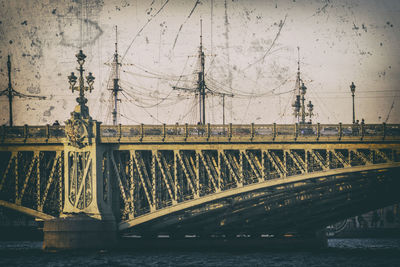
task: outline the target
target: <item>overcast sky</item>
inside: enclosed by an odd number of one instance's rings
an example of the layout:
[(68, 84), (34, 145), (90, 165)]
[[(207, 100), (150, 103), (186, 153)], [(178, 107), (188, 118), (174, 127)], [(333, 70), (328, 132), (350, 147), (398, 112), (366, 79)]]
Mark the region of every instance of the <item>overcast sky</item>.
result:
[[(74, 56), (81, 47), (87, 56), (85, 66), (96, 78), (93, 92), (88, 95), (91, 117), (111, 125), (110, 94), (107, 86), (111, 67), (105, 63), (112, 61), (115, 39), (115, 25), (118, 25), (118, 46), (122, 62), (121, 83), (122, 89), (119, 121), (123, 124), (196, 123), (198, 119), (197, 101), (192, 93), (172, 90), (172, 86), (195, 88), (200, 30), (200, 18), (203, 24), (203, 44), (206, 56), (206, 84), (212, 91), (235, 94), (226, 98), (226, 122), (245, 124), (250, 123), (294, 123), (292, 106), (297, 68), (297, 47), (300, 47), (301, 74), (307, 88), (306, 99), (314, 103), (314, 122), (329, 123), (351, 123), (352, 115), (350, 85), (353, 81), (356, 86), (356, 119), (365, 118), (366, 123), (400, 123), (400, 0), (282, 0), (278, 1), (222, 0), (159, 0), (145, 1), (113, 0), (82, 0), (64, 1), (42, 0), (0, 0), (0, 89), (6, 89), (8, 84), (6, 63), (8, 53), (12, 56), (12, 76), (14, 89), (22, 93), (46, 96), (46, 100), (16, 98), (14, 104), (14, 121), (15, 125), (52, 123), (56, 120), (66, 121), (74, 107), (77, 94), (70, 92), (67, 77), (77, 66)], [(206, 122), (222, 123), (222, 99), (218, 96), (207, 95)], [(6, 96), (0, 96), (0, 124), (8, 123), (8, 104)]]

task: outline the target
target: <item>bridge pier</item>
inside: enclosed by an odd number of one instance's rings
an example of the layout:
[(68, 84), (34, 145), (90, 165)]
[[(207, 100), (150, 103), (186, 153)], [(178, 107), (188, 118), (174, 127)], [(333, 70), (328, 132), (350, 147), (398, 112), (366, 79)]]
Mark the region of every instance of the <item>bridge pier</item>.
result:
[[(103, 157), (107, 152), (106, 148), (96, 143), (96, 136), (98, 132), (100, 123), (88, 119), (86, 130), (87, 136), (83, 137), (80, 144), (74, 143), (74, 137), (70, 135), (68, 140), (64, 145), (64, 204), (62, 213), (59, 218), (51, 220), (45, 221), (43, 230), (44, 234), (43, 249), (48, 250), (91, 249), (106, 249), (115, 246), (117, 241), (117, 229), (116, 222), (112, 207), (112, 185), (109, 176), (103, 174)], [(73, 125), (74, 121), (66, 121), (69, 122)]]
[(44, 227), (43, 231), (44, 233), (43, 250), (63, 250), (86, 249), (106, 249), (114, 247), (117, 243), (117, 237), (116, 224), (115, 220), (101, 220), (95, 219), (83, 214), (78, 214), (74, 215), (71, 215), (65, 218), (59, 218), (44, 222)]

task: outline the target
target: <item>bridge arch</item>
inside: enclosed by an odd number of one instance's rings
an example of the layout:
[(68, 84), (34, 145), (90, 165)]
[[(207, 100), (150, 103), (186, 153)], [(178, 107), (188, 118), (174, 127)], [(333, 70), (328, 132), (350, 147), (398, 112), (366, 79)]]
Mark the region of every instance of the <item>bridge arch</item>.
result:
[[(295, 192), (294, 188), (309, 187), (303, 194), (298, 194), (296, 203), (313, 200), (315, 202), (308, 208), (318, 207), (318, 199), (329, 201), (323, 198), (312, 196), (310, 192), (318, 187), (318, 183), (329, 182), (333, 190), (338, 190), (329, 197), (335, 202), (343, 201), (343, 194), (350, 194), (356, 188), (351, 188), (352, 184), (363, 186), (364, 182), (368, 183), (374, 180), (383, 182), (391, 185), (395, 184), (400, 185), (400, 179), (396, 179), (395, 174), (400, 171), (400, 163), (394, 164), (379, 164), (371, 166), (359, 166), (323, 171), (292, 176), (283, 179), (269, 180), (258, 183), (231, 189), (184, 202), (140, 216), (136, 218), (120, 222), (119, 229), (123, 231), (131, 228), (138, 228), (138, 232), (159, 231), (175, 231), (180, 228), (193, 228), (193, 222), (188, 223), (191, 227), (184, 227), (185, 221), (195, 220), (199, 221), (201, 217), (206, 218), (203, 223), (211, 223), (228, 224), (230, 219), (230, 224), (245, 224), (246, 216), (251, 217), (261, 220), (261, 216), (268, 214), (267, 206), (273, 204), (279, 191), (284, 190), (291, 193)], [(351, 216), (355, 209), (345, 210), (346, 202), (343, 209), (320, 222), (320, 226), (329, 224)], [(391, 201), (397, 197), (393, 196), (383, 196), (382, 202), (376, 203), (378, 206)], [(238, 212), (244, 214), (243, 218), (229, 219)], [(290, 201), (291, 196), (281, 196), (281, 202)], [(241, 205), (237, 208), (232, 207), (246, 201), (249, 208), (245, 208)], [(225, 215), (213, 218), (217, 211)], [(286, 215), (296, 214), (296, 210), (292, 210)], [(360, 211), (364, 209), (361, 205), (356, 208)], [(352, 201), (347, 201), (347, 205), (354, 205)], [(215, 225), (215, 230), (224, 229)], [(278, 207), (268, 207), (272, 211)], [(254, 204), (254, 211), (250, 210)], [(250, 215), (253, 211), (257, 215)], [(247, 202), (246, 198), (253, 200)], [(370, 209), (379, 208), (371, 206)], [(354, 201), (360, 201), (358, 197)], [(267, 198), (271, 198), (270, 204)], [(250, 212), (246, 215), (246, 209)], [(261, 199), (257, 203), (256, 199)], [(278, 224), (284, 223), (277, 221)]]

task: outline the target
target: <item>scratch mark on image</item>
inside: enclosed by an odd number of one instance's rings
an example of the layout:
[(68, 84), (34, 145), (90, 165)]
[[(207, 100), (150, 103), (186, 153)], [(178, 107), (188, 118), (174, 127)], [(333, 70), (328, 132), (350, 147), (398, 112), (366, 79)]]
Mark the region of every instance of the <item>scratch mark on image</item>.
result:
[(285, 24), (287, 18), (287, 14), (286, 13), (284, 20), (280, 22), (279, 27), (277, 34), (276, 34), (274, 39), (270, 46), (261, 58), (257, 60), (252, 63), (250, 63), (246, 68), (242, 69), (245, 70), (257, 63), (261, 61), (264, 62), (265, 57), (269, 54), (271, 50), (275, 45), (276, 42), (280, 35), (281, 31)]
[(121, 59), (121, 63), (123, 61), (126, 55), (136, 39), (141, 33), (144, 29), (152, 20), (153, 19), (160, 13), (169, 1), (170, 0), (166, 0), (166, 1), (156, 13), (149, 19), (147, 21), (137, 33), (134, 37), (133, 39), (124, 53)]
[(184, 24), (186, 24), (186, 23), (193, 13), (195, 9), (200, 2), (199, 0), (196, 0), (195, 4), (191, 11), (185, 20), (181, 25), (179, 29), (175, 39), (174, 42), (172, 49), (173, 50), (174, 50), (177, 40), (182, 29)]

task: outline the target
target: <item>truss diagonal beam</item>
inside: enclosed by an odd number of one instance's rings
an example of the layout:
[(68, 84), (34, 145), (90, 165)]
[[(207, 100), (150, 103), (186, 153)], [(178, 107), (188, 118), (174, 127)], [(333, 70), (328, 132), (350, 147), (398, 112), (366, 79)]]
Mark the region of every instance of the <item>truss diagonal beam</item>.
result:
[(216, 181), (216, 180), (213, 174), (212, 174), (207, 161), (205, 159), (202, 153), (202, 151), (198, 151), (199, 156), (203, 163), (205, 167), (207, 173), (212, 183), (215, 190), (216, 192), (218, 187)]
[(174, 195), (171, 189), (171, 186), (165, 173), (165, 171), (161, 163), (159, 155), (156, 151), (154, 154), (155, 154), (156, 160), (161, 172), (163, 179), (164, 182), (167, 188), (168, 193), (174, 205), (176, 202), (176, 198), (175, 200)]
[(282, 177), (286, 177), (287, 173), (287, 171), (282, 162), (275, 154), (275, 153), (271, 151), (266, 150), (264, 151), (270, 161), (276, 170), (279, 172), (281, 178)]
[(216, 190), (218, 193), (221, 189), (220, 180), (220, 171), (216, 162), (214, 158), (215, 157), (213, 157), (206, 153), (205, 156), (205, 158), (210, 169), (210, 170), (213, 174), (215, 178), (215, 182), (217, 186)]
[(129, 209), (129, 200), (126, 195), (125, 189), (120, 176), (120, 172), (114, 158), (114, 156), (112, 152), (109, 154), (111, 154), (110, 158), (114, 168), (118, 183), (120, 190), (121, 195), (124, 201), (124, 207), (126, 213)]
[(315, 161), (319, 164), (324, 171), (328, 170), (329, 168), (324, 164), (323, 159), (323, 158), (318, 151), (314, 150), (311, 150), (310, 152)]
[(37, 162), (38, 158), (38, 152), (35, 152), (34, 156), (33, 156), (27, 173), (23, 182), (22, 188), (21, 192), (18, 192), (18, 188), (15, 189), (17, 189), (16, 194), (16, 201), (15, 199), (16, 204), (21, 204), (22, 199), (24, 195), (27, 185), (32, 173), (33, 168)]
[[(142, 172), (142, 169), (135, 151), (130, 151), (131, 155), (132, 155), (136, 165), (141, 183), (145, 193), (145, 195), (152, 211), (153, 209), (154, 211), (155, 207), (154, 203), (150, 196), (145, 180), (144, 176)], [(145, 172), (146, 174), (148, 173), (146, 172)], [(147, 177), (148, 179), (148, 176)]]
[[(260, 176), (262, 176), (263, 170), (262, 172), (263, 167), (256, 155), (252, 154), (254, 153), (249, 153), (251, 154), (249, 155), (251, 159), (256, 165), (255, 165), (257, 169), (259, 172)], [(262, 178), (264, 178), (263, 176)]]
[(301, 172), (301, 173), (305, 173), (305, 166), (304, 162), (301, 158), (300, 155), (299, 157), (295, 151), (288, 150), (287, 153), (290, 157)]
[(387, 155), (378, 149), (376, 149), (374, 150), (376, 154), (377, 154), (387, 162), (393, 162), (390, 158), (389, 160), (389, 156), (388, 158)]
[(340, 151), (330, 150), (330, 151), (341, 164), (345, 167), (351, 167), (351, 166), (344, 158), (344, 157)]
[(357, 150), (353, 150), (353, 154), (354, 152), (359, 158), (363, 160), (363, 162), (367, 165), (373, 164), (371, 160), (366, 157), (365, 154)]
[(253, 163), (253, 162), (250, 158), (245, 150), (242, 150), (241, 152), (245, 157), (249, 164), (253, 172), (256, 176), (256, 177), (261, 178), (261, 174), (260, 172)]
[(225, 164), (228, 168), (228, 169), (235, 181), (235, 182), (238, 186), (242, 186), (243, 184), (240, 180), (238, 176), (233, 169), (231, 163), (228, 159), (224, 152), (221, 152), (223, 160), (224, 160)]
[(129, 213), (133, 211), (134, 210), (133, 207), (134, 206), (133, 199), (133, 191), (131, 190), (130, 189), (128, 182), (128, 180), (125, 173), (121, 159), (120, 155), (118, 152), (117, 157), (118, 163), (121, 168), (120, 170), (115, 170), (122, 173), (122, 181), (120, 176), (119, 178), (121, 184), (125, 190), (126, 197), (127, 201), (125, 205), (125, 209), (126, 213)]
[[(171, 170), (164, 156), (161, 156), (160, 158), (164, 167), (165, 167), (166, 171), (167, 172), (165, 172), (170, 182), (170, 184), (175, 186), (174, 189), (175, 197), (174, 195), (174, 200), (177, 201), (178, 197), (178, 191), (182, 190), (181, 189), (180, 186), (178, 182), (175, 181), (177, 180), (173, 178), (171, 174)], [(174, 158), (174, 166), (176, 162), (176, 161)], [(175, 172), (175, 168), (174, 171)], [(177, 174), (173, 174), (175, 175)]]
[[(47, 198), (50, 187), (53, 182), (56, 169), (56, 168), (59, 163), (61, 159), (61, 152), (57, 151), (51, 169), (48, 180), (47, 181), (45, 189), (43, 193), (43, 196), (38, 205), (38, 209), (39, 211), (43, 211), (44, 205)], [(62, 179), (62, 177), (59, 178)]]
[(196, 189), (195, 189), (190, 175), (187, 170), (182, 158), (182, 157), (178, 151), (177, 156), (179, 161), (186, 177), (188, 183), (191, 190), (192, 190), (193, 194), (197, 195), (198, 194)]
[(8, 173), (11, 168), (13, 162), (14, 162), (18, 152), (12, 152), (12, 153), (8, 162), (7, 166), (0, 182), (0, 191), (2, 190), (4, 183)]

